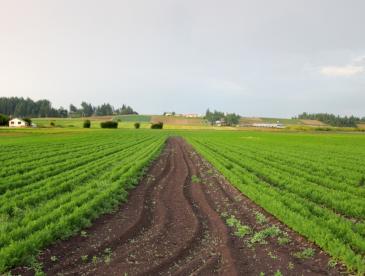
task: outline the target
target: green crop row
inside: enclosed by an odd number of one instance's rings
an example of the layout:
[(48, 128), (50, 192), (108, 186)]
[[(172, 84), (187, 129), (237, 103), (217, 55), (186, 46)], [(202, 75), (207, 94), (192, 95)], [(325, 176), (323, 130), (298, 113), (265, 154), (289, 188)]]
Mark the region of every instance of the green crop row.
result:
[(102, 131), (82, 132), (65, 135), (61, 134), (55, 138), (49, 135), (49, 140), (45, 140), (43, 136), (28, 136), (14, 139), (14, 143), (9, 142), (2, 144), (0, 139), (1, 160), (0, 177), (0, 273), (16, 265), (29, 262), (35, 254), (45, 246), (61, 238), (65, 238), (77, 232), (83, 227), (90, 225), (91, 221), (103, 213), (109, 211), (122, 201), (126, 200), (127, 190), (137, 184), (140, 177), (151, 160), (157, 156), (162, 148), (167, 135), (163, 133), (140, 131)]
[(328, 135), (257, 133), (208, 132), (196, 134), (192, 132), (185, 134), (185, 138), (194, 146), (196, 150), (221, 172), (236, 188), (290, 227), (318, 245), (334, 257), (346, 264), (349, 270), (355, 271), (361, 274), (365, 272), (365, 189), (361, 180), (365, 175), (365, 137), (357, 135)]

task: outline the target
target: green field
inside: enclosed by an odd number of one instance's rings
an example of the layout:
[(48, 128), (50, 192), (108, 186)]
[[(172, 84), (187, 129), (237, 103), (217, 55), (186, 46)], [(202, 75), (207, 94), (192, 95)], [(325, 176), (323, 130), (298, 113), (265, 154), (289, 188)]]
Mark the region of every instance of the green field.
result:
[(236, 187), (244, 194), (292, 228), (320, 246), (334, 257), (344, 262), (350, 269), (365, 272), (365, 160), (365, 135), (340, 134), (330, 135), (287, 133), (223, 132), (202, 132), (198, 134), (192, 133), (186, 136), (189, 142), (210, 162)]
[(0, 129), (0, 271), (4, 271), (11, 266), (29, 261), (30, 257), (46, 245), (58, 239), (72, 235), (82, 228), (90, 224), (92, 219), (112, 209), (117, 203), (126, 199), (126, 190), (136, 184), (145, 167), (160, 151), (168, 135), (182, 135), (197, 151), (211, 163), (240, 191), (290, 227), (318, 245), (337, 259), (346, 264), (348, 268), (361, 273), (365, 271), (365, 134), (300, 133), (239, 131), (185, 130), (143, 130), (123, 129), (113, 130), (70, 128), (46, 128), (42, 129)]
[(0, 173), (0, 272), (16, 264), (28, 262), (32, 254), (36, 254), (38, 250), (53, 241), (73, 234), (83, 227), (90, 225), (92, 219), (112, 209), (117, 203), (126, 199), (127, 194), (126, 190), (136, 184), (143, 170), (159, 152), (165, 140), (165, 135), (161, 132), (154, 132), (119, 130), (90, 130), (86, 131), (58, 130), (29, 130), (0, 130), (0, 137), (1, 164)]

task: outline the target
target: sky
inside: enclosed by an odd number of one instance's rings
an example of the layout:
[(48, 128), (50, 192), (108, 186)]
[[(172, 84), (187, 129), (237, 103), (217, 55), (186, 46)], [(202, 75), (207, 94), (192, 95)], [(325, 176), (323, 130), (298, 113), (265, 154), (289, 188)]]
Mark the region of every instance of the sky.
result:
[(238, 113), (245, 116), (291, 117), (303, 112), (328, 112), (343, 115), (365, 116), (365, 0), (359, 0), (181, 0), (0, 0), (0, 96), (16, 96), (29, 97), (36, 100), (45, 98), (51, 100), (54, 106), (68, 107), (70, 103), (79, 105), (83, 100), (97, 105), (108, 102), (115, 106), (127, 104), (142, 114), (158, 114), (168, 110), (180, 113), (204, 113), (207, 108)]

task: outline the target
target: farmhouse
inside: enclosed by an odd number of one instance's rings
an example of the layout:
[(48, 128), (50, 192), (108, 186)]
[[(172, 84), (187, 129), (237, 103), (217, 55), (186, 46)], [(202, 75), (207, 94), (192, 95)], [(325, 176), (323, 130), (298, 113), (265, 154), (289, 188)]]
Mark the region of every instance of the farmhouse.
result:
[(24, 127), (28, 126), (27, 122), (26, 122), (23, 120), (16, 118), (15, 118), (9, 121), (9, 127)]
[(192, 118), (197, 118), (200, 116), (197, 114), (186, 114), (182, 116), (185, 116), (183, 117)]

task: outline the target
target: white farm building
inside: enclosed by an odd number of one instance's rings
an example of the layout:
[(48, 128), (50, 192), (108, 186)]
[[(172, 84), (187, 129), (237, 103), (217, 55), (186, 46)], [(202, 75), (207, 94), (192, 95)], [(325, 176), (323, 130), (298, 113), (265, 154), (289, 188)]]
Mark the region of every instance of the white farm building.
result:
[(29, 124), (25, 121), (17, 118), (15, 118), (9, 121), (9, 127), (27, 127), (28, 125)]
[(279, 123), (255, 123), (251, 125), (255, 127), (271, 128), (285, 128), (285, 126), (283, 124)]

